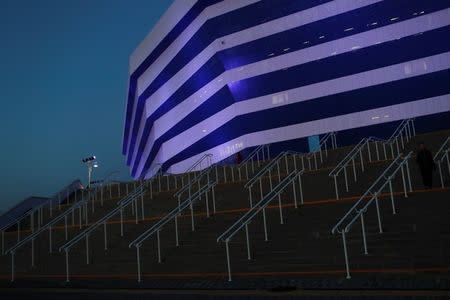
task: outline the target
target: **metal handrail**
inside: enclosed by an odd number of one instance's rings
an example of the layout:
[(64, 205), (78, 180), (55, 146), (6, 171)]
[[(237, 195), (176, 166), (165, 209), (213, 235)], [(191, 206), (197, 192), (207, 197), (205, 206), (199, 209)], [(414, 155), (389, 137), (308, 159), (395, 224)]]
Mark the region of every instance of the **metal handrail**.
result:
[(306, 154), (305, 155), (306, 158), (310, 158), (312, 156), (316, 154), (314, 153), (321, 152), (322, 150), (322, 146), (326, 146), (324, 148), (327, 154), (327, 151), (328, 147), (326, 147), (328, 141), (331, 139), (332, 147), (332, 149), (335, 149), (337, 147), (335, 138), (336, 134), (335, 132), (330, 132), (326, 134), (319, 140), (319, 149), (315, 151), (310, 152)]
[[(187, 173), (188, 173), (192, 171), (206, 159), (209, 158), (211, 158), (213, 155), (209, 153), (208, 153), (206, 154), (205, 154), (201, 157), (190, 167), (184, 172)], [(211, 159), (208, 160), (209, 165), (211, 165)]]
[(224, 242), (230, 241), (231, 238), (241, 229), (247, 224), (263, 209), (280, 193), (295, 179), (299, 176), (303, 174), (304, 170), (298, 171), (294, 170), (289, 174), (265, 196), (251, 208), (240, 218), (234, 223), (222, 234), (217, 238), (217, 242), (221, 241)]
[(327, 141), (331, 140), (331, 149), (337, 149), (336, 134), (335, 132), (330, 132), (326, 134), (319, 140), (319, 146), (318, 150), (313, 151), (306, 154), (302, 156), (308, 160), (309, 169), (312, 170), (311, 163), (311, 159), (313, 156), (315, 165), (315, 169), (316, 171), (318, 167), (316, 154), (319, 153), (320, 161), (323, 162), (322, 149), (326, 150), (325, 151), (325, 154), (327, 157), (328, 153)]
[[(145, 192), (143, 185), (139, 185), (136, 189), (129, 194), (123, 199), (125, 201), (120, 201), (118, 206), (112, 210), (100, 219), (81, 232), (69, 241), (67, 242), (59, 248), (59, 252), (63, 251), (69, 251), (71, 247), (81, 240), (81, 239), (85, 237), (99, 226), (103, 224), (108, 220), (119, 212), (120, 212), (122, 218), (122, 213), (124, 208), (137, 198), (143, 195)], [(137, 207), (137, 205), (134, 206)]]
[(260, 145), (255, 149), (240, 163), (239, 162), (239, 166), (242, 166), (252, 159), (256, 156), (257, 156), (258, 152), (265, 149), (266, 148), (268, 148), (270, 144), (263, 144), (265, 145)]
[(359, 153), (362, 148), (366, 144), (367, 138), (364, 138), (356, 145), (355, 146), (336, 166), (329, 174), (330, 177), (338, 175), (341, 172), (343, 168), (347, 166), (350, 161)]
[(150, 228), (142, 233), (129, 244), (129, 248), (133, 247), (131, 246), (139, 247), (145, 240), (158, 231), (166, 224), (170, 221), (178, 216), (182, 211), (201, 198), (200, 196), (204, 193), (212, 188), (217, 183), (213, 181), (202, 187), (187, 199), (181, 203), (166, 215), (157, 222)]
[(15, 219), (13, 219), (6, 224), (0, 227), (0, 231), (3, 231), (16, 224), (32, 214), (38, 210), (44, 207), (47, 203), (46, 202), (34, 207), (30, 210), (23, 214), (19, 217)]
[(161, 263), (160, 231), (162, 227), (172, 220), (176, 221), (175, 222), (175, 228), (176, 246), (179, 246), (178, 231), (178, 224), (177, 217), (182, 211), (188, 207), (190, 207), (191, 213), (191, 221), (192, 231), (194, 231), (194, 219), (193, 204), (199, 200), (201, 200), (203, 194), (207, 195), (206, 196), (206, 203), (207, 217), (209, 217), (208, 198), (208, 191), (212, 190), (214, 200), (214, 186), (218, 183), (216, 181), (209, 182), (192, 195), (189, 196), (186, 200), (181, 203), (151, 227), (140, 235), (129, 244), (130, 249), (133, 245), (136, 249), (137, 259), (138, 277), (138, 281), (141, 281), (140, 249), (142, 243), (146, 240), (156, 232), (157, 236), (157, 240), (158, 262)]
[(209, 174), (210, 170), (211, 172), (211, 167), (209, 167), (204, 169), (193, 178), (186, 184), (182, 187), (176, 192), (175, 191), (174, 197), (178, 197), (179, 196), (187, 190), (189, 190), (193, 185), (194, 184), (201, 180), (204, 176), (204, 175)]
[[(256, 156), (256, 160), (258, 163), (258, 167), (260, 166), (259, 153), (261, 153), (263, 160), (264, 160), (270, 156), (269, 152), (269, 148), (270, 144), (263, 144), (265, 145), (260, 145), (253, 150), (243, 161), (236, 166), (236, 168), (238, 171), (239, 176), (239, 180), (242, 180), (242, 175), (241, 168), (245, 166), (245, 177), (248, 181), (248, 165), (251, 160), (252, 171), (254, 174), (255, 170), (254, 160)], [(233, 180), (234, 182), (234, 176), (233, 169), (231, 169)], [(267, 149), (267, 153), (266, 155), (266, 151)], [(226, 182), (226, 177), (225, 180)]]
[[(263, 216), (265, 240), (268, 241), (266, 217), (265, 210), (267, 206), (274, 198), (278, 197), (280, 217), (280, 223), (283, 224), (283, 220), (281, 200), (280, 195), (285, 190), (288, 185), (293, 184), (293, 188), (295, 203), (296, 204), (295, 182), (293, 181), (298, 177), (300, 185), (300, 177), (304, 171), (299, 171), (295, 170), (290, 173), (282, 180), (266, 195), (240, 218), (234, 223), (222, 234), (217, 238), (217, 242), (221, 241), (225, 242), (228, 272), (228, 280), (231, 281), (231, 269), (229, 247), (229, 241), (245, 226), (247, 246), (247, 258), (251, 260), (250, 249), (249, 234), (248, 225), (258, 213), (262, 210)], [(300, 193), (301, 191), (301, 184), (300, 186)]]
[(444, 158), (448, 155), (448, 153), (450, 150), (450, 136), (448, 136), (434, 156), (433, 159), (436, 162), (442, 162)]
[(372, 136), (367, 138), (363, 138), (336, 166), (329, 174), (329, 176), (334, 178), (335, 191), (336, 195), (336, 199), (339, 199), (339, 194), (338, 190), (337, 177), (344, 170), (345, 184), (346, 191), (349, 190), (347, 175), (347, 166), (349, 166), (350, 162), (353, 162), (353, 175), (355, 181), (357, 180), (355, 162), (357, 156), (359, 155), (361, 166), (361, 170), (364, 171), (364, 161), (362, 152), (364, 147), (367, 147), (369, 162), (372, 162), (372, 157), (370, 149), (370, 143), (375, 143), (376, 153), (377, 159), (380, 159), (378, 148), (378, 143), (382, 144), (384, 152), (384, 156), (387, 161), (388, 158), (386, 150), (386, 145), (391, 147), (392, 160), (394, 157), (394, 152), (393, 145), (396, 144), (398, 153), (400, 153), (398, 142), (399, 137), (402, 144), (402, 149), (404, 148), (403, 133), (407, 141), (413, 136), (413, 119), (405, 119), (398, 125), (389, 139), (384, 139)]
[(449, 175), (450, 173), (450, 162), (449, 158), (450, 146), (450, 136), (448, 136), (441, 146), (438, 151), (433, 158), (434, 162), (438, 165), (439, 174), (440, 174), (441, 187), (444, 188), (444, 180), (442, 172), (442, 164), (444, 160), (444, 158), (446, 158), (448, 167)]
[[(373, 183), (360, 198), (347, 212), (337, 223), (332, 229), (332, 233), (341, 232), (338, 228), (343, 228), (341, 226), (349, 216), (351, 216), (354, 212), (359, 211), (358, 207), (369, 195), (373, 197), (379, 194), (379, 189), (375, 189), (379, 183), (384, 180), (386, 181), (390, 178), (392, 178), (403, 164), (403, 162), (410, 158), (413, 152), (409, 152), (404, 158), (402, 154), (398, 155), (391, 163), (383, 172)], [(394, 172), (388, 177), (385, 175), (394, 167)]]
[[(13, 246), (5, 251), (5, 255), (6, 254), (13, 252), (24, 245), (28, 242), (35, 239), (39, 234), (48, 229), (53, 225), (55, 224), (77, 209), (86, 204), (87, 204), (88, 200), (84, 199), (80, 201), (75, 203), (68, 209), (56, 217), (51, 220), (46, 224), (42, 226), (36, 231), (35, 231), (30, 235), (29, 235), (24, 239), (17, 243)], [(67, 230), (66, 232), (66, 239), (67, 237)], [(50, 249), (51, 251), (51, 246)]]
[[(412, 151), (405, 156), (399, 154), (394, 160), (373, 183), (354, 205), (353, 205), (331, 230), (332, 234), (340, 233), (342, 236), (346, 268), (347, 278), (351, 278), (350, 274), (347, 250), (345, 234), (348, 233), (354, 223), (359, 219), (361, 220), (363, 239), (364, 253), (368, 254), (367, 249), (367, 245), (365, 232), (364, 213), (367, 212), (369, 206), (374, 202), (376, 204), (378, 223), (379, 232), (382, 233), (381, 216), (378, 201), (378, 197), (386, 186), (389, 185), (393, 215), (396, 214), (395, 204), (393, 194), (392, 182), (399, 170), (401, 170), (405, 197), (407, 197), (407, 185), (405, 177), (404, 166), (406, 169), (409, 189), (410, 193), (412, 190), (409, 167), (408, 160), (412, 155)], [(369, 199), (366, 203), (364, 202), (367, 198)]]
[(286, 152), (280, 152), (271, 162), (258, 171), (258, 173), (253, 176), (244, 186), (246, 188), (253, 186), (254, 183), (259, 180), (260, 176), (261, 177), (275, 166), (279, 161), (281, 159), (286, 155)]

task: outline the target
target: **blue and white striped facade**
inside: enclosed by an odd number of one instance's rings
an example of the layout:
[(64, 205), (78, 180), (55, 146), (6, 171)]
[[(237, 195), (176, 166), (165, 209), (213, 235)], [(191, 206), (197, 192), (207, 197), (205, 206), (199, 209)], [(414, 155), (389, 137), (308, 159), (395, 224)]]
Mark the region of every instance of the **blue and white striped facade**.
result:
[(164, 171), (175, 173), (183, 172), (205, 153), (213, 153), (213, 162), (221, 161), (240, 150), (262, 144), (273, 143), (335, 131), (346, 130), (408, 118), (441, 113), (450, 111), (450, 1), (446, 0), (176, 0), (151, 32), (131, 56), (129, 86), (123, 138), (123, 151), (134, 178), (147, 178), (151, 176), (162, 162)]

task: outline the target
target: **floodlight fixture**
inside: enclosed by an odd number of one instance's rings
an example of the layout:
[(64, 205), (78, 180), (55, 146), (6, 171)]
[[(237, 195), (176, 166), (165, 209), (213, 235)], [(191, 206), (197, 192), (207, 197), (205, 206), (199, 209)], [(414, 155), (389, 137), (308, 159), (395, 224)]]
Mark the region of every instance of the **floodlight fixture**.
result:
[(93, 155), (92, 156), (82, 159), (82, 162), (85, 163), (88, 169), (88, 188), (92, 187), (91, 186), (91, 177), (93, 169), (98, 167), (98, 162), (96, 161), (96, 157), (97, 156)]

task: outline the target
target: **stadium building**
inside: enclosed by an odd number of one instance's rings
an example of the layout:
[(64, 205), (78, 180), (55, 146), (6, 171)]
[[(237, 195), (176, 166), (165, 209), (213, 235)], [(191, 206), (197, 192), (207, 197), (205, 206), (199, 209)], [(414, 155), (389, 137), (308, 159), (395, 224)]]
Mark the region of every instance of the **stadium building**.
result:
[(378, 136), (391, 131), (397, 120), (426, 116), (426, 129), (431, 130), (449, 121), (450, 99), (450, 42), (450, 19), (449, 0), (400, 0), (392, 1), (368, 0), (320, 0), (298, 1), (286, 0), (268, 1), (252, 0), (208, 1), (176, 0), (131, 56), (129, 68), (129, 85), (123, 137), (123, 153), (134, 178), (150, 178), (160, 169), (169, 173), (182, 173), (205, 153), (212, 153), (212, 162), (220, 162), (236, 153), (263, 144), (272, 144), (271, 149), (293, 149), (307, 151), (306, 138), (333, 131), (340, 132), (340, 143), (354, 143), (362, 136), (376, 132)]

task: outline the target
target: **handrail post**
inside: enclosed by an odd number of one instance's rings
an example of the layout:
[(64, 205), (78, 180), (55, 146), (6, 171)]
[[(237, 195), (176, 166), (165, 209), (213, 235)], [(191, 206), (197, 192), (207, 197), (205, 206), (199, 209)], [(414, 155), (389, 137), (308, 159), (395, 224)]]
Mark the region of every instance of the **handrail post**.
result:
[(404, 171), (403, 167), (403, 163), (400, 167), (401, 171), (403, 184), (404, 190), (404, 195), (406, 199), (408, 197), (406, 184)]
[(263, 221), (264, 229), (265, 239), (266, 243), (268, 241), (267, 226), (266, 215), (265, 210), (265, 206), (263, 209)]
[(135, 219), (135, 223), (138, 224), (138, 204), (136, 200), (132, 201), (133, 204), (134, 202), (134, 209)]
[(380, 161), (380, 158), (378, 146), (378, 142), (376, 140), (375, 143), (375, 147), (376, 151), (377, 161)]
[(52, 228), (53, 227), (49, 226), (49, 253), (52, 253)]
[(379, 229), (379, 233), (383, 233), (381, 221), (380, 208), (379, 210), (378, 196), (375, 196), (375, 201), (377, 213), (378, 225)]
[(246, 235), (247, 249), (247, 256), (248, 260), (251, 260), (250, 248), (249, 239), (248, 224), (245, 224)]
[(282, 207), (281, 200), (281, 196), (279, 192), (278, 194), (279, 210), (280, 220), (280, 224), (284, 224), (283, 218)]
[(144, 193), (142, 190), (141, 197), (141, 207), (142, 221), (146, 220), (145, 219), (144, 201)]
[(160, 234), (159, 232), (161, 231), (157, 230), (157, 249), (158, 259), (158, 263), (161, 263), (161, 256), (160, 241)]
[(190, 205), (191, 215), (191, 225), (192, 231), (195, 231), (194, 225), (194, 221), (193, 206), (191, 201)]
[(138, 278), (138, 282), (141, 282), (141, 273), (140, 256), (140, 246), (138, 245), (136, 246), (137, 260), (137, 268)]
[(368, 254), (367, 247), (366, 237), (365, 230), (364, 215), (362, 212), (360, 215), (361, 220), (362, 232), (363, 239), (364, 253), (365, 254), (367, 255)]
[(297, 202), (297, 198), (295, 186), (295, 182), (293, 180), (292, 186), (293, 190), (294, 202), (294, 206), (297, 210), (298, 207)]
[(69, 264), (68, 255), (68, 251), (69, 250), (65, 249), (65, 255), (66, 271), (66, 282), (69, 282)]
[(14, 267), (15, 269), (14, 262), (14, 258), (15, 252), (11, 252), (11, 282), (14, 282)]
[(85, 235), (86, 245), (86, 263), (89, 264), (89, 235), (87, 234)]
[(223, 167), (224, 183), (227, 183), (226, 170), (226, 169), (225, 165), (221, 166)]
[(346, 189), (347, 193), (349, 191), (348, 180), (347, 175), (346, 166), (344, 166), (344, 174)]
[(104, 248), (106, 252), (107, 249), (107, 225), (105, 220), (104, 225), (104, 246), (105, 244)]
[(215, 215), (216, 213), (216, 209), (215, 194), (215, 185), (213, 185), (211, 190), (212, 194), (213, 204), (213, 211)]
[(412, 192), (412, 187), (410, 174), (409, 165), (408, 159), (406, 159), (406, 163), (405, 161), (407, 174), (409, 189), (409, 191)]
[(442, 175), (441, 161), (438, 161), (438, 167), (440, 176), (441, 186), (443, 188), (444, 188), (443, 173)]
[(123, 237), (123, 209), (121, 206), (120, 213), (120, 221), (121, 223), (120, 222), (121, 237)]
[(391, 200), (393, 214), (395, 215), (396, 213), (396, 209), (394, 199), (392, 184), (392, 179), (389, 179), (390, 196)]
[(354, 182), (358, 181), (357, 180), (356, 170), (355, 161), (353, 157), (352, 160), (352, 166), (354, 177)]
[(177, 223), (178, 214), (176, 214), (174, 218), (175, 220), (175, 233), (176, 247), (180, 246), (179, 245), (178, 227), (178, 221)]
[(346, 278), (349, 279), (351, 278), (349, 268), (349, 263), (348, 258), (347, 247), (346, 243), (345, 234), (344, 230), (342, 230), (342, 239), (343, 243), (344, 253), (346, 268)]
[(446, 154), (446, 158), (448, 167), (448, 171), (450, 175), (450, 161), (449, 156), (449, 152), (447, 149)]
[(78, 209), (79, 213), (79, 227), (81, 230), (82, 226), (82, 207), (84, 206), (80, 206)]
[(31, 266), (33, 267), (35, 266), (34, 261), (34, 239), (32, 239), (31, 244)]
[(335, 190), (336, 196), (337, 201), (339, 199), (338, 188), (337, 181), (337, 177), (336, 175), (332, 176), (334, 177)]
[(364, 172), (364, 165), (362, 151), (360, 148), (360, 154), (361, 168), (362, 172)]
[(67, 223), (68, 223), (67, 219), (67, 215), (64, 216), (65, 222), (65, 238), (66, 242), (68, 238), (68, 232)]
[(229, 252), (229, 248), (228, 241), (225, 242), (226, 246), (226, 255), (227, 259), (228, 273), (228, 281), (230, 282), (232, 281), (231, 274), (230, 257)]
[(298, 177), (299, 184), (300, 194), (300, 202), (302, 206), (304, 203), (304, 199), (302, 185), (301, 178), (301, 174), (299, 174)]
[(2, 247), (2, 255), (4, 255), (5, 246), (4, 235), (4, 230), (2, 230), (1, 233)]
[[(206, 204), (207, 218), (211, 217), (210, 216), (209, 207), (208, 192), (209, 191), (205, 191), (205, 202)], [(208, 182), (209, 184), (209, 179)]]
[(17, 242), (21, 241), (20, 240), (20, 222), (21, 221), (17, 222)]

